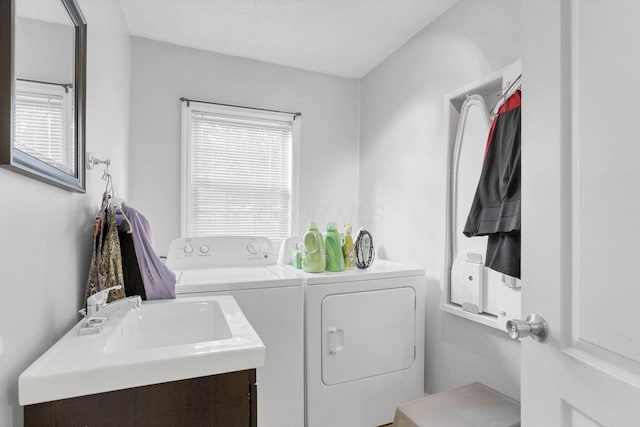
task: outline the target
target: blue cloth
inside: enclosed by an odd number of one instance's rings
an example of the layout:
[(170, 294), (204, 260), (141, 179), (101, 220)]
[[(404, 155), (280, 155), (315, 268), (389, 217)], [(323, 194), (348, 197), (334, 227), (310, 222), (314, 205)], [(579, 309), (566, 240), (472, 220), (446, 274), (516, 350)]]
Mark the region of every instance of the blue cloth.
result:
[(175, 289), (176, 279), (175, 275), (160, 258), (155, 251), (152, 240), (150, 224), (144, 216), (137, 210), (123, 203), (122, 210), (132, 224), (133, 232), (132, 232), (135, 251), (139, 266), (145, 290), (147, 300), (176, 298)]

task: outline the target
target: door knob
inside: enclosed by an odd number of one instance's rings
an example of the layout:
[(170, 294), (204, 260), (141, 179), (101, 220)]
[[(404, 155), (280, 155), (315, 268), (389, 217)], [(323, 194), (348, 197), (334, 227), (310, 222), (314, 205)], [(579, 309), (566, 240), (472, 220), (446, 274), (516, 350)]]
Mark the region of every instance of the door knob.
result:
[(535, 341), (544, 342), (548, 336), (548, 326), (546, 321), (538, 314), (532, 314), (527, 317), (525, 321), (517, 319), (513, 319), (506, 322), (506, 331), (509, 335), (514, 340), (531, 336)]

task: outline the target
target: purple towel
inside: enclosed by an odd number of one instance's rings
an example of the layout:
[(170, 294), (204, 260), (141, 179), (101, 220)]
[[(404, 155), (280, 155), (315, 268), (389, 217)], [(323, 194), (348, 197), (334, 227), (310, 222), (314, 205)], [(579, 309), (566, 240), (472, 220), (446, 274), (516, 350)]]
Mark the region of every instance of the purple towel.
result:
[(156, 253), (152, 242), (150, 225), (146, 218), (138, 211), (125, 204), (121, 207), (133, 226), (133, 237), (134, 247), (145, 290), (147, 300), (176, 298), (175, 289), (176, 280), (175, 275), (165, 264)]

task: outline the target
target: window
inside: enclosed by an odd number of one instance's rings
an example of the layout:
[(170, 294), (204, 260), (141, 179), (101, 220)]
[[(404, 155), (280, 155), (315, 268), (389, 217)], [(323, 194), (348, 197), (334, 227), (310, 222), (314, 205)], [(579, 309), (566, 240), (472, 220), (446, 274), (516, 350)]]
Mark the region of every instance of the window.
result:
[(270, 238), (276, 249), (284, 238), (290, 235), (292, 207), (295, 200), (293, 188), (293, 158), (298, 126), (293, 114), (269, 112), (238, 107), (220, 106), (189, 101), (183, 104), (182, 236), (189, 237), (216, 235), (256, 235)]
[(71, 175), (76, 175), (74, 134), (73, 123), (73, 103), (74, 97), (72, 89), (60, 85), (21, 81), (16, 81), (15, 110), (15, 134), (14, 138), (15, 148), (50, 165)]

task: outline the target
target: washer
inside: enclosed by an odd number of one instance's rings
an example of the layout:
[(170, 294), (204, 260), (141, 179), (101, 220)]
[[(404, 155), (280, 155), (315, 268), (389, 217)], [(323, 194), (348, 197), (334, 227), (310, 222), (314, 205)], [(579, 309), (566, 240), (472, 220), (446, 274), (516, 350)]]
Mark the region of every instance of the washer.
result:
[(307, 273), (295, 269), (305, 280), (306, 397), (307, 427), (370, 427), (392, 423), (396, 406), (424, 396), (425, 281), (424, 270), (377, 259), (372, 266), (365, 270), (355, 269), (337, 273)]
[(257, 369), (258, 405), (258, 426), (263, 427), (300, 427), (304, 425), (303, 290), (303, 280), (298, 274), (283, 266), (277, 264), (272, 244), (269, 239), (258, 237), (219, 236), (173, 240), (167, 258), (167, 265), (175, 271), (177, 278), (176, 291), (177, 297), (212, 295), (232, 295), (265, 345), (265, 365)]

